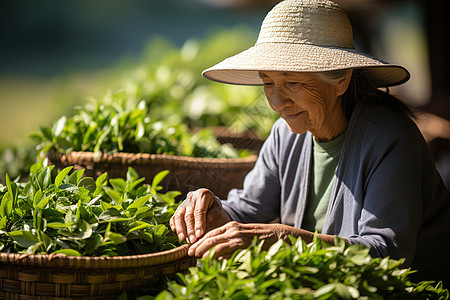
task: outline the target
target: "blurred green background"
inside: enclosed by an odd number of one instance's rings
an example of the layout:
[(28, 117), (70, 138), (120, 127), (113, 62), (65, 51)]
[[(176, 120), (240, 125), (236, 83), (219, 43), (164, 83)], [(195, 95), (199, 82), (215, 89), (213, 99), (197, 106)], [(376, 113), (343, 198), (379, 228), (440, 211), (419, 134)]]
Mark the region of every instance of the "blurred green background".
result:
[[(195, 1), (177, 0), (155, 1), (136, 0), (124, 1), (109, 0), (89, 1), (85, 0), (77, 1), (36, 1), (26, 0), (21, 2), (9, 1), (2, 1), (0, 5), (0, 35), (2, 39), (0, 50), (0, 119), (4, 125), (0, 131), (0, 148), (15, 143), (40, 125), (47, 125), (88, 96), (97, 96), (103, 94), (106, 88), (111, 88), (112, 82), (120, 77), (121, 71), (128, 69), (140, 59), (149, 40), (155, 35), (162, 36), (179, 46), (192, 37), (202, 38), (216, 28), (231, 28), (237, 24), (244, 24), (257, 30), (265, 13), (265, 9), (240, 10), (216, 8)], [(248, 36), (250, 44), (254, 42), (255, 36)]]
[[(254, 43), (260, 24), (266, 13), (276, 1), (188, 0), (169, 0), (161, 1), (137, 0), (121, 1), (115, 0), (41, 1), (24, 0), (20, 1), (0, 1), (0, 34), (1, 38), (0, 57), (0, 118), (5, 125), (0, 132), (0, 147), (11, 144), (41, 124), (47, 124), (84, 97), (103, 93), (103, 89), (113, 77), (117, 75), (121, 67), (126, 69), (132, 62), (138, 61), (150, 38), (156, 35), (163, 36), (179, 46), (192, 37), (202, 38), (219, 28), (231, 28), (239, 24), (244, 24), (255, 30), (255, 35), (249, 35), (249, 44)], [(429, 72), (426, 60), (427, 51), (420, 8), (412, 1), (400, 1), (400, 5), (386, 5), (386, 12), (373, 11), (377, 20), (368, 19), (364, 20), (377, 30), (368, 31), (379, 41), (371, 45), (372, 53), (405, 65), (414, 71), (413, 82), (408, 88), (414, 90), (409, 94), (426, 99), (429, 92)], [(358, 38), (360, 26), (355, 26), (355, 34)], [(351, 1), (346, 4), (351, 8), (356, 6)], [(372, 1), (359, 5), (368, 7)]]

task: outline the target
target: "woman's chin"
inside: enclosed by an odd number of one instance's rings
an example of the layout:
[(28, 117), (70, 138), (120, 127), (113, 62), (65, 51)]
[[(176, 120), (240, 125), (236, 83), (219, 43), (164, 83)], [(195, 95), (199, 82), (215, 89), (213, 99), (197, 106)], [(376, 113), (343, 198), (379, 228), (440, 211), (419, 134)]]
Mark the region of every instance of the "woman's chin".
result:
[(298, 134), (302, 134), (306, 133), (307, 129), (306, 130), (305, 126), (300, 126), (294, 122), (290, 122), (286, 121), (287, 124), (289, 129), (294, 133)]

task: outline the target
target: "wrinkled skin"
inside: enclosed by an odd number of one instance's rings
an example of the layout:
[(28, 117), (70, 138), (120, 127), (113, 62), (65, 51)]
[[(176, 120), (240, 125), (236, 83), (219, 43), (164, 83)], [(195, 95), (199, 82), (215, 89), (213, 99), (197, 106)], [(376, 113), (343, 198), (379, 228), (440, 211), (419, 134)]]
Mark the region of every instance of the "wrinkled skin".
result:
[(351, 71), (347, 79), (336, 85), (332, 85), (325, 82), (312, 73), (266, 72), (260, 72), (260, 76), (264, 84), (264, 90), (270, 106), (274, 110), (285, 120), (291, 131), (300, 134), (310, 131), (319, 142), (329, 141), (346, 130), (348, 123), (342, 111), (341, 103), (339, 98), (346, 90), (350, 81)]
[(186, 240), (193, 244), (208, 231), (223, 225), (232, 220), (222, 207), (220, 200), (210, 191), (207, 189), (199, 189), (188, 193), (187, 197), (178, 208), (170, 220), (170, 227), (179, 237), (180, 241)]
[(204, 257), (208, 255), (211, 248), (215, 246), (214, 258), (228, 258), (236, 250), (246, 248), (250, 245), (253, 240), (254, 236), (258, 236), (260, 240), (265, 240), (263, 248), (267, 249), (271, 245), (281, 238), (283, 230), (282, 225), (278, 224), (244, 224), (233, 221), (230, 221), (224, 225), (210, 231), (206, 234), (197, 242), (190, 247), (188, 253), (191, 256), (200, 257)]

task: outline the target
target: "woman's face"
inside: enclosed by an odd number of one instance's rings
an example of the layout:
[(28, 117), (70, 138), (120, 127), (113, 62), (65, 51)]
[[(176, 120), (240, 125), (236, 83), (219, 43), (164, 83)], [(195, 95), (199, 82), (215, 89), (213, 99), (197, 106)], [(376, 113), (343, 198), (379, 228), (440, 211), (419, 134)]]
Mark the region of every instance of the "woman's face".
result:
[(344, 132), (347, 125), (347, 121), (343, 115), (340, 101), (338, 98), (342, 93), (336, 86), (326, 83), (313, 73), (283, 72), (272, 72), (260, 72), (260, 76), (264, 83), (264, 90), (270, 105), (286, 122), (293, 133), (304, 133), (309, 130), (319, 141), (324, 141), (332, 139), (343, 131), (336, 133), (337, 127), (345, 126)]

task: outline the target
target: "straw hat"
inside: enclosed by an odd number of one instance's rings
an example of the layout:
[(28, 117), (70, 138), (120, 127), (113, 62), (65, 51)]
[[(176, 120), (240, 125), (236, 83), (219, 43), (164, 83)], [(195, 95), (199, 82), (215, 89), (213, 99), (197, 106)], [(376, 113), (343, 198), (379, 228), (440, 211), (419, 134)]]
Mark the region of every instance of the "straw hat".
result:
[(360, 52), (354, 49), (352, 27), (346, 15), (335, 2), (328, 0), (285, 0), (276, 5), (267, 15), (262, 24), (258, 39), (254, 46), (234, 56), (228, 58), (203, 72), (203, 76), (211, 80), (225, 83), (245, 85), (263, 85), (258, 73), (258, 71), (316, 72), (355, 68), (364, 70), (372, 83), (379, 87), (384, 87), (402, 84), (408, 80), (410, 76), (408, 71), (404, 67), (387, 63)]

